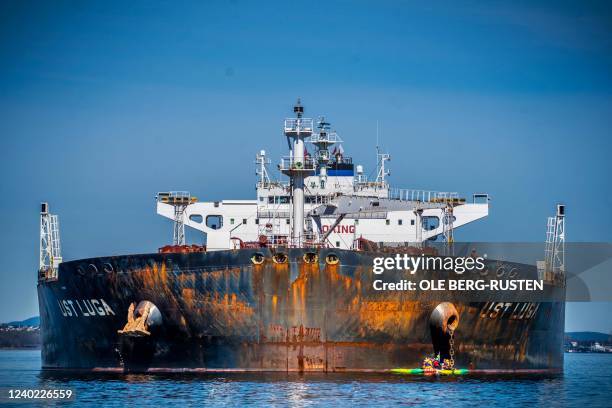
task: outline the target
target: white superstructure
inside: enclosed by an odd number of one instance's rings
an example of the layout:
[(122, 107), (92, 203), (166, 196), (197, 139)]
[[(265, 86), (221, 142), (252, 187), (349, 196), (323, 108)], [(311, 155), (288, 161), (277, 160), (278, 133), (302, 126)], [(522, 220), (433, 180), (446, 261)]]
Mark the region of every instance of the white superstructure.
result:
[(487, 194), (474, 194), (470, 203), (455, 193), (400, 189), (390, 189), (386, 177), (389, 173), (385, 166), (390, 156), (377, 151), (378, 164), (376, 181), (368, 181), (361, 165), (354, 166), (351, 158), (345, 155), (340, 137), (330, 129), (330, 125), (322, 117), (315, 124), (312, 119), (303, 117), (303, 108), (299, 101), (293, 109), (297, 117), (285, 119), (283, 131), (288, 140), (290, 148), (289, 155), (282, 158), (278, 166), (282, 174), (288, 176), (288, 181), (272, 181), (267, 167), (270, 162), (263, 150), (256, 156), (258, 181), (256, 200), (226, 200), (214, 202), (189, 202), (177, 216), (176, 207), (161, 198), (173, 193), (159, 193), (157, 203), (158, 214), (205, 233), (207, 250), (233, 249), (254, 242), (283, 246), (326, 246), (353, 249), (358, 238), (385, 243), (418, 243), (438, 237), (452, 239), (452, 230), (488, 215), (489, 201)]

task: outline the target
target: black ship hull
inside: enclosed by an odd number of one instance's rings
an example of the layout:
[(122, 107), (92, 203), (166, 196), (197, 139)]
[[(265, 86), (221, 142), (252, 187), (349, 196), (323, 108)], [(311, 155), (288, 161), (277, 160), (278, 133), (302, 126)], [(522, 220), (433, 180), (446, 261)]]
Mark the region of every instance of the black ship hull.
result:
[[(427, 292), (377, 291), (373, 289), (372, 259), (376, 253), (322, 249), (313, 254), (306, 249), (287, 249), (287, 263), (274, 263), (271, 249), (240, 249), (242, 250), (179, 254), (147, 254), (87, 259), (61, 263), (56, 279), (40, 279), (38, 289), (41, 322), (43, 369), (57, 369), (147, 371), (289, 371), (306, 372), (383, 371), (403, 367), (419, 367), (424, 356), (435, 351), (447, 354), (450, 340), (444, 321), (438, 331), (431, 321), (442, 302), (456, 309), (453, 350), (456, 366), (479, 370), (551, 372), (561, 370), (563, 365), (564, 302), (560, 300), (541, 302), (505, 302), (503, 310), (490, 301), (474, 301), (462, 295), (447, 293), (445, 299), (431, 296)], [(118, 332), (125, 329), (131, 305), (144, 301), (156, 307), (158, 314), (149, 319), (146, 332)], [(537, 279), (536, 268), (524, 266), (518, 273), (520, 279)], [(564, 297), (564, 287), (552, 285), (546, 289)], [(326, 261), (330, 253), (337, 257), (337, 265)], [(252, 260), (260, 253), (264, 261), (259, 265)]]

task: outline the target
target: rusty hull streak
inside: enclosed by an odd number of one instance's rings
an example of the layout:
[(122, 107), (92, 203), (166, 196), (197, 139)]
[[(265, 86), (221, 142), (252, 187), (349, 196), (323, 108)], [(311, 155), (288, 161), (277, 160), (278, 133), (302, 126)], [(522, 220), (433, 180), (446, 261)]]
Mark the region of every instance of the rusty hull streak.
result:
[[(318, 264), (303, 263), (303, 249), (288, 249), (289, 263), (272, 263), (270, 251), (244, 249), (206, 253), (139, 255), (99, 258), (61, 263), (58, 282), (41, 282), (38, 287), (43, 335), (43, 364), (45, 368), (108, 370), (220, 372), (275, 371), (339, 371), (384, 372), (395, 367), (417, 367), (424, 355), (432, 351), (428, 322), (429, 315), (439, 302), (422, 294), (406, 292), (377, 292), (372, 289), (371, 254), (350, 251), (320, 250)], [(481, 303), (451, 298), (460, 313), (460, 323), (455, 334), (458, 364), (482, 370), (557, 370), (562, 366), (563, 303), (542, 303), (533, 320), (488, 319), (480, 316)], [(129, 304), (143, 300), (152, 301), (162, 313), (164, 325), (139, 343), (126, 346), (116, 334), (125, 324)], [(57, 305), (58, 299), (104, 299), (115, 312), (115, 316), (102, 316), (94, 318), (62, 316)], [(81, 275), (75, 271), (81, 264), (108, 264), (113, 266), (113, 272)], [(262, 265), (253, 265), (249, 259), (254, 252), (263, 252), (267, 259)], [(339, 265), (326, 265), (325, 257), (330, 251), (340, 256)]]

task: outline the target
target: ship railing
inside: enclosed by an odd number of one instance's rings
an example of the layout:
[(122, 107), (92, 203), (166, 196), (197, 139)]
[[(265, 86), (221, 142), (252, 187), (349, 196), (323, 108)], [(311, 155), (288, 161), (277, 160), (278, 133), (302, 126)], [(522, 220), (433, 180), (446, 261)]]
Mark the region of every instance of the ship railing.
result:
[(265, 210), (261, 210), (257, 212), (257, 217), (261, 219), (273, 219), (277, 218), (281, 219), (286, 218), (284, 219), (292, 217), (290, 212), (282, 211)]
[(272, 188), (285, 188), (290, 184), (278, 181), (271, 181), (265, 180), (267, 181), (258, 181), (256, 185), (259, 188), (271, 189)]
[(158, 202), (170, 204), (189, 204), (193, 203), (197, 201), (196, 197), (191, 196), (190, 192), (186, 191), (171, 191), (167, 192), (158, 192), (156, 197)]
[[(388, 213), (386, 212), (359, 212), (361, 213), (349, 214), (345, 215), (345, 219), (387, 219), (388, 217)], [(331, 218), (334, 216), (328, 216), (326, 217), (321, 217), (324, 218)]]
[(384, 182), (376, 181), (368, 181), (366, 180), (360, 181), (359, 180), (354, 183), (354, 191), (360, 191), (366, 189), (372, 189), (377, 191), (380, 190), (387, 190), (389, 187), (388, 183), (383, 181)]
[(315, 161), (311, 158), (295, 159), (297, 158), (287, 156), (282, 158), (279, 166), (280, 171), (305, 171), (310, 172), (315, 171), (316, 167)]
[(442, 203), (447, 202), (458, 203), (466, 202), (464, 198), (460, 198), (457, 192), (446, 192), (422, 190), (404, 189), (393, 188), (389, 190), (389, 198), (392, 199), (404, 201), (414, 201), (423, 202)]
[(304, 136), (311, 136), (313, 129), (313, 118), (287, 118), (284, 122), (284, 131), (286, 135), (295, 135), (299, 132), (300, 134), (304, 134)]
[(329, 144), (342, 143), (343, 141), (337, 134), (336, 132), (327, 132), (323, 133), (314, 133), (311, 137), (307, 139), (307, 142), (315, 144), (320, 143), (325, 144), (325, 143)]

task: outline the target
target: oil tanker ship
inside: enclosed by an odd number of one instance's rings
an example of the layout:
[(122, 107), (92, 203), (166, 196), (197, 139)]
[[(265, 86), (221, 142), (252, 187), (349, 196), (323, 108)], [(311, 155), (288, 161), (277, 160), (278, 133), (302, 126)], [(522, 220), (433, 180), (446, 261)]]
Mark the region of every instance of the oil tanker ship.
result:
[[(489, 195), (475, 193), (469, 201), (456, 193), (394, 189), (387, 184), (389, 155), (377, 151), (377, 169), (371, 181), (344, 151), (343, 142), (323, 116), (316, 120), (304, 117), (304, 109), (298, 99), (293, 117), (285, 119), (283, 129), (290, 151), (277, 166), (285, 181), (271, 179), (267, 155), (263, 150), (256, 155), (257, 191), (256, 199), (200, 202), (188, 192), (160, 192), (156, 196), (157, 213), (173, 221), (173, 244), (161, 248), (155, 253), (104, 257), (66, 261), (61, 258), (58, 221), (42, 203), (38, 292), (41, 321), (43, 368), (106, 371), (172, 372), (259, 371), (385, 372), (400, 367), (420, 367), (425, 356), (433, 353), (453, 366), (477, 370), (551, 372), (562, 370), (565, 282), (563, 265), (557, 262), (564, 238), (564, 206), (558, 206), (557, 215), (549, 220), (550, 251), (542, 265), (512, 264), (511, 273), (483, 273), (480, 279), (541, 279), (551, 300), (476, 299), (463, 292), (383, 291), (374, 289), (373, 259), (396, 254), (437, 255), (439, 250), (427, 244), (438, 239), (451, 249), (455, 229), (488, 216)], [(448, 278), (447, 272), (436, 271), (415, 275), (399, 271), (391, 279)], [(186, 245), (185, 226), (201, 231), (206, 237), (206, 245)]]

